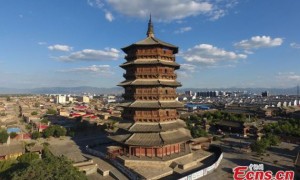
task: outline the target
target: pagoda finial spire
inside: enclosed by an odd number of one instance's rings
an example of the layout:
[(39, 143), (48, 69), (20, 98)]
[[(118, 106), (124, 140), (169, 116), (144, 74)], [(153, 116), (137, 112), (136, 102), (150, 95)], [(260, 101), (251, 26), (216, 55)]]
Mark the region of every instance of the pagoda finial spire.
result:
[(148, 24), (147, 37), (154, 37), (154, 33), (152, 21), (151, 14), (150, 12), (150, 18)]

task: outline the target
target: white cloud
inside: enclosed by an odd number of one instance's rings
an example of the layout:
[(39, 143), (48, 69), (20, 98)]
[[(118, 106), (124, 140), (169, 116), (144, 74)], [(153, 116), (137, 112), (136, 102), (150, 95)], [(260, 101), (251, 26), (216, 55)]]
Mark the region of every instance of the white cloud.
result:
[(38, 45), (46, 45), (48, 43), (46, 42), (38, 42)]
[(104, 5), (102, 1), (103, 0), (87, 0), (88, 5), (92, 6), (90, 7), (102, 8)]
[(83, 67), (75, 68), (71, 69), (59, 70), (59, 72), (83, 72), (100, 73), (107, 73), (111, 74), (113, 71), (111, 69), (110, 65), (91, 65), (93, 66)]
[(210, 16), (210, 20), (212, 20), (213, 21), (218, 19), (226, 15), (226, 11), (222, 9), (217, 9), (219, 10), (212, 11)]
[(194, 72), (197, 66), (196, 66), (192, 64), (180, 64), (180, 70), (189, 71), (190, 72)]
[(239, 59), (243, 59), (247, 58), (247, 55), (243, 54), (238, 54), (234, 52), (224, 50), (213, 46), (214, 45), (206, 44), (199, 44), (187, 50), (186, 52), (182, 53), (182, 56), (186, 61), (199, 63), (205, 65), (213, 65), (217, 64), (222, 61), (234, 61)]
[(253, 36), (255, 37), (251, 37), (251, 39), (243, 40), (239, 42), (233, 45), (239, 48), (246, 49), (254, 49), (266, 47), (272, 47), (279, 46), (283, 43), (283, 39), (281, 38), (275, 38), (273, 39), (269, 36)]
[(107, 11), (105, 13), (105, 18), (110, 22), (112, 22), (114, 19), (114, 17), (111, 12)]
[(204, 15), (214, 20), (219, 18), (225, 15), (229, 9), (233, 8), (237, 4), (237, 0), (173, 0), (169, 1), (157, 0), (130, 0), (132, 1), (124, 0), (88, 0), (88, 3), (90, 6), (99, 8), (105, 11), (109, 9), (125, 16), (143, 18), (148, 17), (151, 12), (154, 18), (160, 21), (167, 21), (180, 20), (192, 16)]
[(48, 49), (52, 51), (60, 51), (67, 52), (72, 51), (73, 48), (67, 45), (55, 44), (57, 45), (54, 45), (48, 46)]
[(300, 81), (300, 75), (299, 75), (294, 72), (279, 72), (277, 76), (278, 79), (286, 81)]
[(290, 42), (290, 46), (293, 48), (300, 49), (300, 44), (294, 43), (295, 42), (291, 43)]
[(193, 27), (183, 27), (179, 29), (173, 32), (177, 34), (179, 33), (182, 33), (187, 32), (193, 29), (191, 28)]
[(103, 50), (86, 49), (80, 50), (82, 51), (73, 52), (67, 56), (59, 56), (57, 59), (61, 61), (69, 62), (76, 61), (97, 61), (112, 60), (116, 60), (118, 59), (120, 55), (118, 50), (114, 48), (106, 48)]

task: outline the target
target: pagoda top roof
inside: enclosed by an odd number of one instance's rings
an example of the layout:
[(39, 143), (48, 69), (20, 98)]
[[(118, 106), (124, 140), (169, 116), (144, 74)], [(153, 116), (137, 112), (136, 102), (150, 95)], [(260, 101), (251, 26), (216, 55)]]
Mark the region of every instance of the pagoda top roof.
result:
[(178, 47), (169, 43), (167, 43), (157, 38), (149, 36), (144, 39), (134, 43), (126, 47), (122, 48), (122, 49), (126, 54), (127, 52), (130, 48), (132, 48), (136, 46), (147, 46), (151, 45), (149, 46), (158, 45), (162, 46), (172, 49), (174, 52), (174, 54), (178, 53)]
[(172, 49), (174, 54), (178, 53), (178, 47), (169, 43), (167, 43), (157, 38), (155, 38), (154, 33), (154, 29), (153, 24), (151, 18), (151, 14), (149, 19), (147, 33), (146, 32), (147, 37), (144, 39), (134, 43), (126, 47), (122, 48), (122, 49), (126, 54), (128, 51), (128, 50), (136, 46), (162, 46), (167, 48)]

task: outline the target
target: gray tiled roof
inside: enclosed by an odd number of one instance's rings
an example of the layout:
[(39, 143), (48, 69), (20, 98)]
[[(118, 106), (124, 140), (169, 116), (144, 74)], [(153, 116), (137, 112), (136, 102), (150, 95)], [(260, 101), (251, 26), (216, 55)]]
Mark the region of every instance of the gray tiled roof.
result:
[(160, 133), (165, 145), (169, 144), (173, 144), (181, 142), (184, 142), (189, 140), (192, 139), (191, 135), (189, 131), (190, 130), (188, 130), (184, 128), (181, 128), (177, 130), (164, 132)]
[(128, 130), (131, 132), (159, 132), (168, 131), (184, 127), (186, 127), (186, 126), (185, 122), (179, 119), (175, 121), (171, 121), (160, 123), (154, 123), (144, 122), (146, 123), (140, 122), (134, 123)]
[(123, 135), (118, 135), (108, 136), (108, 138), (112, 139), (112, 140), (123, 143), (125, 140), (129, 138), (131, 134), (121, 134)]
[(159, 133), (134, 133), (130, 138), (125, 141), (125, 144), (129, 145), (133, 145), (150, 146), (159, 146), (163, 145), (163, 142), (161, 138)]
[(126, 80), (118, 84), (118, 86), (122, 86), (135, 85), (158, 85), (175, 86), (181, 86), (181, 83), (178, 82), (174, 80), (175, 81), (167, 81), (155, 79), (153, 80), (149, 80), (137, 79), (135, 80)]
[(173, 61), (166, 61), (157, 59), (151, 60), (152, 59), (149, 59), (145, 60), (138, 60), (126, 62), (120, 65), (120, 67), (124, 67), (130, 65), (134, 65), (143, 64), (141, 65), (148, 64), (160, 64), (165, 65), (174, 66), (179, 68), (180, 65), (177, 63)]
[(189, 131), (188, 130), (184, 128), (181, 128), (176, 130), (158, 133), (136, 133), (132, 134), (132, 136), (125, 141), (125, 144), (129, 145), (144, 146), (160, 146), (164, 145), (180, 143), (181, 142), (185, 142), (191, 139), (192, 138)]
[(178, 119), (175, 121), (160, 123), (160, 125), (162, 129), (162, 131), (167, 131), (180, 128), (185, 127), (186, 127), (186, 123), (182, 120), (180, 119)]
[(128, 102), (123, 103), (119, 106), (124, 107), (142, 108), (178, 108), (183, 107), (183, 104), (180, 102), (175, 100), (173, 101), (140, 101), (136, 100), (138, 101)]

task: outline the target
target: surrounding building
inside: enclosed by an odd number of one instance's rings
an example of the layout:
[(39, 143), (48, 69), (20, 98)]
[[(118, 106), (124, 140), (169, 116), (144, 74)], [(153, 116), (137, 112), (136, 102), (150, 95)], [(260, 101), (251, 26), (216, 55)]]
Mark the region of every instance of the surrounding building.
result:
[(57, 95), (56, 97), (56, 101), (54, 101), (58, 104), (66, 104), (66, 95)]
[(12, 145), (0, 145), (0, 160), (15, 159), (25, 153), (25, 149), (23, 145), (21, 144), (16, 144)]
[(269, 96), (269, 92), (268, 91), (264, 91), (263, 93), (262, 91), (262, 97), (268, 97)]
[(118, 150), (119, 154), (121, 152), (130, 156), (147, 157), (162, 157), (186, 151), (187, 147), (187, 141), (191, 139), (190, 133), (185, 127), (185, 122), (180, 120), (176, 109), (184, 105), (177, 101), (176, 88), (182, 85), (176, 79), (175, 70), (179, 69), (179, 65), (175, 61), (175, 55), (178, 51), (178, 47), (160, 40), (154, 37), (153, 26), (150, 18), (148, 25), (147, 38), (121, 49), (126, 53), (126, 62), (120, 66), (126, 70), (124, 76), (126, 80), (118, 85), (124, 87), (125, 91), (124, 98), (126, 102), (121, 105), (124, 109), (122, 116), (124, 122), (120, 124), (120, 134), (110, 137), (114, 140), (120, 143), (122, 151)]

